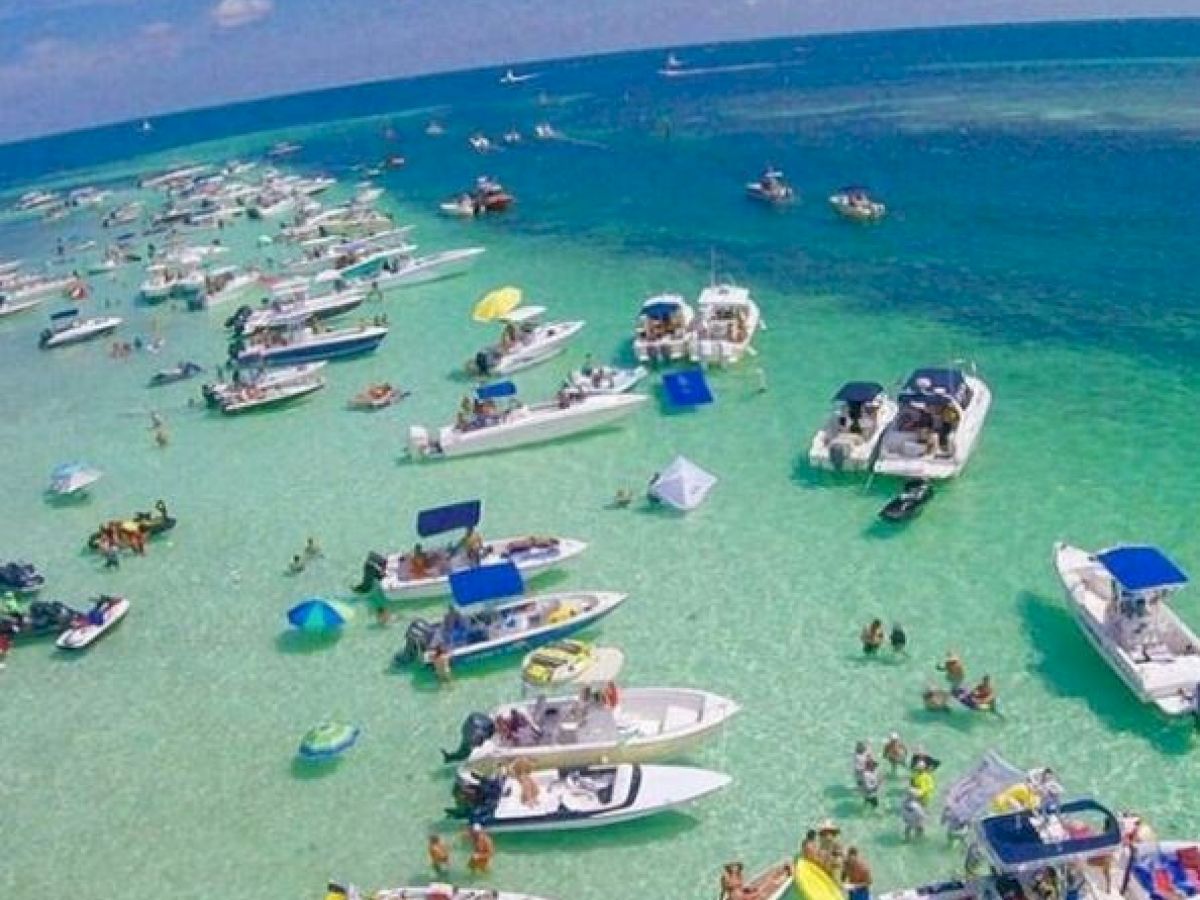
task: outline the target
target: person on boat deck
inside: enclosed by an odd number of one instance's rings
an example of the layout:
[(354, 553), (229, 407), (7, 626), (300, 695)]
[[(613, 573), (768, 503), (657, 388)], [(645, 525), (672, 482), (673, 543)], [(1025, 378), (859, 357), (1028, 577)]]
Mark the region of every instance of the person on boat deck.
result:
[(906, 654), (907, 640), (906, 633), (900, 622), (896, 622), (893, 626), (890, 635), (890, 644), (894, 653), (899, 654)]
[(514, 761), (511, 768), (512, 776), (516, 778), (520, 787), (521, 804), (527, 806), (536, 806), (540, 797), (540, 787), (532, 776), (533, 766), (529, 759), (522, 757)]
[(1035, 874), (1031, 881), (1032, 894), (1035, 900), (1059, 900), (1059, 888), (1058, 881), (1052, 867), (1046, 867)]
[(847, 851), (841, 874), (841, 881), (847, 890), (847, 900), (869, 900), (872, 877), (870, 869), (865, 859), (860, 853), (857, 847), (851, 846)]
[(940, 447), (943, 452), (951, 453), (951, 437), (960, 420), (958, 409), (955, 405), (947, 403), (941, 410), (938, 422), (937, 431)]
[(988, 710), (993, 710), (995, 703), (995, 693), (990, 679), (990, 675), (985, 674), (979, 683), (970, 691), (969, 698), (973, 706), (977, 709)]
[(882, 755), (889, 764), (893, 775), (900, 768), (908, 764), (908, 751), (899, 734), (893, 731), (889, 735), (882, 749)]
[(618, 707), (620, 700), (620, 696), (618, 688), (615, 682), (610, 680), (605, 685), (601, 692), (601, 700), (604, 707), (610, 710), (614, 710)]
[(935, 668), (945, 673), (945, 676), (952, 689), (960, 687), (965, 680), (965, 667), (960, 657), (953, 651), (948, 651), (945, 660)]
[(882, 647), (885, 637), (884, 629), (880, 619), (873, 619), (862, 631), (860, 637), (864, 654), (869, 656), (873, 655)]
[(409, 563), (410, 577), (417, 580), (427, 578), (430, 573), (430, 561), (421, 544), (417, 542), (414, 546), (409, 558)]
[(457, 550), (464, 555), (472, 566), (480, 565), (484, 549), (483, 539), (476, 530), (474, 526), (469, 526)]
[(592, 353), (586, 354), (580, 370), (581, 374), (586, 378), (592, 378), (596, 370), (596, 368), (593, 363)]
[(743, 864), (738, 861), (725, 864), (720, 881), (720, 900), (741, 900), (745, 889), (743, 870)]
[(511, 350), (518, 342), (519, 337), (516, 325), (509, 321), (505, 326), (502, 332), (499, 344), (501, 353), (505, 353)]

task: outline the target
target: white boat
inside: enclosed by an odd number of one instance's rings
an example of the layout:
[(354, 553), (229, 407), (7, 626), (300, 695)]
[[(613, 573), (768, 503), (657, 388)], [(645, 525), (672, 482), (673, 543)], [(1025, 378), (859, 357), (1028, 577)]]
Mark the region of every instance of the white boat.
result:
[(784, 175), (782, 171), (769, 167), (764, 172), (757, 181), (746, 183), (746, 194), (750, 199), (776, 206), (789, 203), (795, 199), (794, 189), (784, 180)]
[(32, 191), (24, 194), (20, 197), (15, 205), (16, 210), (22, 212), (39, 211), (56, 205), (61, 202), (61, 196), (55, 192), (39, 191)]
[(328, 329), (307, 324), (307, 317), (300, 313), (294, 319), (240, 338), (241, 348), (237, 350), (234, 359), (238, 365), (251, 367), (281, 365), (290, 365), (355, 356), (373, 352), (388, 334), (388, 327), (380, 325), (361, 325), (337, 329)]
[(79, 311), (75, 309), (66, 309), (51, 315), (51, 326), (43, 331), (39, 337), (39, 347), (43, 349), (51, 349), (82, 342), (112, 333), (123, 321), (120, 317), (110, 316), (79, 318)]
[(0, 319), (26, 311), (39, 305), (46, 300), (44, 296), (35, 297), (31, 299), (13, 301), (4, 296), (0, 295)]
[(558, 400), (525, 406), (510, 398), (508, 408), (501, 410), (493, 401), (506, 397), (513, 398), (515, 389), (509, 381), (478, 389), (476, 403), (470, 414), (462, 409), (455, 425), (441, 427), (432, 434), (424, 427), (414, 426), (409, 429), (408, 449), (412, 457), (418, 459), (462, 456), (509, 449), (530, 444), (544, 442), (611, 425), (638, 409), (649, 398), (640, 394), (597, 395), (583, 396), (563, 391)]
[(570, 373), (567, 378), (567, 384), (574, 390), (586, 395), (615, 394), (626, 393), (638, 385), (648, 374), (648, 370), (641, 365), (631, 369), (607, 366), (596, 366), (586, 363), (583, 367)]
[(210, 270), (203, 276), (203, 293), (205, 306), (217, 306), (242, 296), (252, 289), (261, 286), (261, 273), (253, 270), (243, 271), (235, 266), (225, 266)]
[(426, 886), (386, 888), (380, 889), (365, 895), (355, 893), (356, 889), (352, 886), (340, 888), (345, 897), (339, 897), (335, 891), (326, 895), (326, 900), (541, 900), (533, 895), (495, 890), (491, 888), (475, 887), (459, 887), (446, 883), (432, 883)]
[(540, 306), (518, 307), (498, 319), (506, 324), (499, 343), (480, 350), (467, 364), (468, 372), (481, 377), (506, 376), (534, 366), (553, 358), (565, 350), (567, 343), (583, 329), (586, 323), (578, 320), (572, 321), (544, 323), (540, 320), (546, 309)]
[(698, 313), (689, 336), (688, 355), (692, 361), (705, 365), (737, 364), (746, 354), (755, 354), (752, 342), (757, 331), (764, 326), (759, 308), (746, 288), (727, 283), (717, 283), (713, 283), (703, 289), (698, 300)]
[(383, 292), (460, 275), (469, 269), (478, 257), (485, 252), (485, 248), (477, 247), (454, 249), (416, 257), (406, 246), (382, 251), (362, 262), (342, 270), (328, 270), (317, 275), (315, 279), (317, 283), (340, 280), (350, 286), (362, 286)]
[(1188, 583), (1187, 576), (1157, 548), (1142, 546), (1119, 546), (1095, 554), (1061, 542), (1054, 546), (1054, 564), (1066, 591), (1072, 613), (1090, 643), (1143, 703), (1151, 703), (1168, 715), (1190, 714), (1198, 710), (1197, 691), (1200, 687), (1200, 639), (1168, 604), (1176, 591)]
[(513, 776), (492, 780), (461, 772), (456, 793), (466, 797), (474, 786), (486, 799), (454, 811), (458, 816), (479, 824), (489, 832), (528, 832), (593, 828), (632, 820), (688, 805), (727, 786), (732, 779), (724, 774), (692, 767), (655, 765), (624, 764), (619, 765), (533, 771), (529, 777), (538, 788), (536, 798), (523, 798), (519, 780)]
[(91, 610), (75, 625), (61, 634), (56, 641), (56, 647), (66, 650), (77, 650), (86, 648), (106, 633), (124, 618), (129, 609), (129, 603), (125, 598), (104, 596), (98, 599)]
[[(537, 769), (600, 764), (643, 762), (685, 755), (725, 725), (740, 709), (734, 701), (706, 691), (680, 688), (633, 687), (620, 690), (616, 707), (609, 707), (599, 691), (574, 692), (558, 696), (541, 696), (502, 705), (492, 712), (493, 734), (472, 748), (464, 763), (474, 772), (491, 772), (525, 758)], [(451, 753), (446, 761), (457, 761)]]
[(490, 152), (493, 148), (491, 141), (485, 136), (481, 134), (473, 134), (468, 140), (471, 148), (480, 153)]
[(916, 370), (910, 377), (899, 395), (897, 415), (882, 436), (874, 468), (877, 474), (909, 478), (943, 479), (957, 476), (966, 465), (980, 437), (992, 400), (990, 389), (980, 378), (953, 367), (931, 367)]
[(312, 376), (307, 378), (291, 380), (286, 383), (264, 386), (249, 384), (240, 386), (227, 393), (219, 403), (220, 411), (225, 414), (232, 415), (278, 406), (305, 397), (325, 387), (326, 383), (324, 377)]
[(677, 76), (683, 72), (683, 62), (673, 53), (669, 53), (666, 58), (662, 67), (658, 70), (658, 74), (669, 77)]
[(883, 218), (886, 214), (886, 206), (881, 202), (872, 199), (864, 188), (852, 187), (845, 188), (829, 197), (829, 201), (834, 210), (843, 217), (855, 221), (876, 221)]
[(537, 78), (539, 74), (535, 73), (516, 74), (510, 67), (499, 80), (502, 85), (511, 85), (523, 83)]
[(53, 277), (31, 276), (22, 276), (22, 278), (8, 282), (0, 292), (0, 302), (11, 303), (21, 303), (36, 298), (44, 299), (55, 294), (64, 294), (83, 285), (82, 281), (74, 276)]
[(240, 317), (240, 329), (247, 334), (260, 330), (280, 326), (298, 318), (324, 320), (342, 315), (358, 307), (363, 302), (364, 294), (356, 289), (338, 290), (318, 295), (309, 295), (307, 279), (295, 279), (274, 285), (269, 302), (239, 317), (235, 317), (235, 324)]
[(882, 386), (873, 382), (849, 382), (841, 387), (833, 399), (833, 409), (828, 419), (814, 435), (809, 452), (809, 462), (813, 467), (838, 471), (862, 471), (871, 469), (882, 436), (897, 414), (898, 406), (887, 394)]
[(235, 380), (203, 385), (202, 393), (209, 406), (219, 406), (239, 393), (242, 388), (254, 386), (264, 390), (269, 390), (293, 383), (307, 381), (328, 364), (322, 361), (295, 366), (253, 370), (244, 373), (237, 371)]
[(536, 138), (540, 140), (554, 140), (562, 137), (562, 133), (557, 130), (551, 124), (543, 122), (535, 125), (534, 132)]
[(692, 307), (678, 294), (661, 294), (650, 298), (643, 303), (639, 311), (633, 345), (635, 355), (639, 363), (683, 360), (688, 352), (691, 328), (695, 315)]

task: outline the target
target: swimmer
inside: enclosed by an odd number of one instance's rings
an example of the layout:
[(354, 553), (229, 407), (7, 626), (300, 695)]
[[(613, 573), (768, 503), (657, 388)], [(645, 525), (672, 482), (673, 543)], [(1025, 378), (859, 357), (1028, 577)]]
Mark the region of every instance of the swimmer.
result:
[(287, 572), (290, 575), (297, 575), (303, 572), (305, 567), (304, 561), (300, 555), (294, 555), (288, 567)]
[(896, 622), (892, 628), (890, 636), (890, 642), (893, 653), (907, 655), (907, 636), (905, 631), (900, 623)]
[(310, 536), (306, 542), (303, 553), (306, 559), (313, 559), (322, 555), (321, 550), (314, 537)]
[(884, 643), (884, 630), (881, 620), (875, 618), (861, 631), (860, 638), (864, 654), (870, 656), (875, 654)]
[(966, 677), (965, 672), (965, 667), (960, 657), (953, 651), (948, 651), (944, 662), (936, 666), (937, 670), (944, 672), (947, 680), (952, 688), (960, 687)]
[(431, 866), (436, 874), (443, 876), (449, 871), (451, 860), (450, 849), (438, 834), (430, 834), (428, 840), (427, 851)]
[(166, 428), (161, 426), (154, 429), (154, 438), (156, 445), (160, 448), (164, 448), (169, 445), (170, 438), (169, 433)]

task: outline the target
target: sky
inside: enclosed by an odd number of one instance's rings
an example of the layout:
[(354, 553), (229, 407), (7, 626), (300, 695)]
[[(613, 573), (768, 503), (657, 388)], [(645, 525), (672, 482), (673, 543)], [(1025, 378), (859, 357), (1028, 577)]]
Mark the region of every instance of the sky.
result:
[(1200, 0), (0, 0), (0, 142), (179, 110), (320, 87), (541, 58), (573, 56), (607, 51), (808, 33), (997, 22), (1200, 15)]

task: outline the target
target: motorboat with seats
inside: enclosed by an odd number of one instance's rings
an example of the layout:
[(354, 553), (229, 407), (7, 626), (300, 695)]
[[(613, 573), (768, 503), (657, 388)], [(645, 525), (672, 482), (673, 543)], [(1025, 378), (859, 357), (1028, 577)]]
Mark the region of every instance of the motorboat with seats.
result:
[(749, 182), (746, 186), (746, 194), (750, 199), (776, 206), (792, 202), (795, 198), (795, 191), (786, 181), (782, 171), (773, 167), (767, 167), (757, 181)]
[(586, 361), (582, 367), (569, 373), (565, 382), (570, 389), (585, 395), (620, 394), (630, 391), (643, 381), (648, 374), (648, 370), (643, 365), (632, 368), (624, 368), (609, 366), (598, 366)]
[(780, 900), (793, 885), (793, 867), (791, 863), (785, 860), (771, 866), (759, 874), (746, 881), (741, 890), (741, 900)]
[(418, 543), (412, 551), (385, 553), (370, 552), (364, 564), (363, 577), (356, 590), (362, 594), (377, 587), (387, 600), (415, 600), (441, 596), (451, 592), (450, 577), (454, 571), (506, 562), (513, 563), (526, 579), (562, 565), (580, 555), (588, 546), (585, 542), (566, 537), (533, 535), (485, 540), (476, 531), (482, 516), (482, 501), (473, 500), (422, 510), (417, 514), (416, 529), (419, 538), (429, 538), (465, 529), (462, 537), (428, 549)]
[[(491, 733), (471, 747), (464, 763), (475, 772), (490, 772), (521, 759), (529, 761), (535, 769), (619, 762), (643, 762), (685, 755), (722, 728), (740, 709), (734, 701), (706, 691), (681, 688), (629, 687), (619, 690), (606, 684), (604, 689), (585, 687), (582, 692), (539, 696), (501, 705), (488, 715), (492, 724)], [(459, 754), (442, 752), (445, 762), (461, 762)]]
[(377, 252), (359, 263), (340, 270), (333, 269), (317, 274), (315, 283), (334, 282), (350, 288), (360, 288), (383, 292), (463, 275), (486, 250), (481, 247), (459, 248), (416, 257), (408, 247), (395, 247)]
[(106, 534), (115, 539), (119, 549), (132, 549), (142, 541), (161, 536), (172, 530), (177, 524), (176, 518), (171, 516), (164, 501), (158, 500), (154, 505), (154, 512), (138, 511), (126, 519), (115, 519), (105, 522), (88, 537), (87, 544), (89, 549), (96, 550), (100, 548)]
[(0, 593), (11, 593), (19, 597), (38, 592), (45, 585), (45, 577), (33, 564), (17, 561), (11, 561), (0, 565)]
[(992, 401), (991, 389), (977, 376), (951, 366), (918, 369), (909, 378), (899, 395), (897, 414), (883, 434), (874, 465), (876, 474), (909, 478), (943, 479), (958, 476), (967, 463), (978, 441)]
[(386, 325), (364, 324), (343, 328), (328, 328), (310, 319), (305, 310), (288, 317), (283, 317), (279, 323), (235, 339), (231, 347), (231, 358), (240, 366), (254, 367), (259, 366), (293, 365), (318, 361), (344, 358), (373, 352), (389, 333)]
[(285, 325), (300, 318), (323, 321), (345, 314), (360, 306), (364, 299), (364, 293), (357, 289), (336, 289), (323, 294), (311, 294), (308, 279), (298, 278), (278, 283), (273, 286), (270, 297), (259, 307), (241, 306), (225, 324), (229, 327), (246, 334), (264, 329)]
[(1169, 604), (1176, 592), (1189, 582), (1183, 571), (1158, 548), (1147, 546), (1119, 546), (1094, 553), (1060, 542), (1054, 546), (1054, 565), (1065, 589), (1074, 619), (1095, 649), (1142, 702), (1152, 704), (1168, 715), (1194, 714), (1200, 707), (1196, 693), (1200, 690), (1200, 639)]
[(56, 641), (56, 647), (66, 650), (80, 650), (89, 646), (109, 631), (125, 617), (129, 609), (129, 601), (122, 597), (101, 596), (94, 603), (90, 610), (72, 622), (71, 627), (61, 633)]
[[(624, 664), (624, 654), (619, 648), (594, 646), (588, 642), (569, 638), (556, 641), (527, 654), (522, 663), (522, 685), (526, 690), (543, 691), (550, 689), (562, 689), (568, 685), (591, 684), (606, 684), (618, 676)], [(464, 759), (477, 741), (463, 729), (464, 742), (460, 750)], [(487, 716), (486, 729), (492, 727), (491, 718)]]
[(500, 183), (486, 176), (482, 176), (477, 179), (473, 190), (459, 195), (451, 200), (440, 204), (441, 212), (448, 215), (463, 217), (478, 217), (486, 214), (506, 211), (514, 205), (516, 199)]
[(305, 378), (291, 380), (286, 383), (263, 386), (252, 384), (244, 384), (236, 388), (218, 403), (220, 411), (228, 416), (276, 407), (308, 396), (326, 387), (326, 380), (318, 375)]
[(459, 773), (455, 783), (455, 807), (446, 811), (449, 816), (478, 824), (490, 832), (527, 832), (591, 828), (634, 820), (692, 803), (729, 785), (732, 779), (725, 774), (692, 767), (663, 765), (622, 764), (555, 769), (536, 770), (525, 776), (533, 792), (522, 788), (521, 779), (510, 775), (477, 776), (467, 770)]
[(153, 387), (166, 385), (190, 379), (204, 372), (203, 367), (191, 361), (181, 361), (174, 366), (157, 371), (149, 380), (149, 386)]
[(879, 518), (887, 522), (898, 523), (908, 521), (919, 516), (933, 495), (933, 483), (927, 479), (910, 479), (905, 481), (900, 492), (890, 500), (879, 512)]
[(506, 376), (534, 366), (553, 358), (565, 350), (567, 343), (585, 327), (585, 321), (544, 322), (540, 320), (547, 310), (540, 306), (517, 307), (497, 319), (505, 323), (499, 343), (481, 349), (466, 365), (468, 373), (478, 377)]
[(862, 471), (871, 469), (881, 438), (898, 413), (898, 406), (879, 383), (861, 381), (845, 383), (833, 397), (833, 407), (828, 419), (814, 435), (809, 452), (809, 463), (815, 468), (843, 471)]
[(50, 327), (42, 331), (39, 337), (39, 348), (44, 349), (53, 349), (83, 342), (110, 334), (122, 324), (123, 319), (116, 316), (102, 316), (81, 318), (78, 309), (71, 308), (52, 313)]
[(579, 590), (526, 596), (524, 582), (515, 562), (504, 562), (450, 572), (452, 603), (443, 618), (436, 623), (417, 618), (410, 623), (405, 633), (405, 645), (392, 661), (397, 667), (415, 664), (432, 665), (441, 657), (456, 667), (500, 654), (530, 650), (582, 630), (615, 610), (628, 596), (620, 592)]
[(326, 366), (326, 362), (315, 362), (300, 365), (272, 368), (246, 369), (235, 369), (231, 381), (205, 384), (202, 388), (202, 394), (207, 404), (212, 407), (219, 407), (221, 403), (236, 396), (243, 387), (251, 386), (266, 390), (295, 382), (306, 381), (313, 377)]
[(2, 292), (0, 292), (0, 319), (30, 310), (44, 302), (46, 296), (37, 296), (32, 298), (20, 300), (12, 299)]
[(660, 294), (652, 297), (645, 301), (639, 310), (633, 344), (634, 353), (639, 363), (653, 363), (684, 360), (687, 356), (691, 329), (695, 314), (693, 308), (678, 294)]
[(760, 310), (747, 289), (730, 283), (717, 283), (714, 277), (713, 282), (702, 290), (697, 302), (698, 312), (688, 337), (688, 357), (694, 362), (704, 365), (724, 365), (738, 363), (746, 354), (755, 355), (752, 341), (757, 331), (764, 326)]
[(842, 217), (854, 221), (865, 222), (878, 221), (886, 215), (887, 210), (885, 204), (872, 198), (867, 189), (863, 187), (852, 186), (841, 189), (829, 197), (829, 202), (834, 210)]
[(633, 393), (597, 395), (585, 395), (563, 388), (555, 400), (527, 405), (516, 400), (516, 389), (512, 382), (505, 381), (483, 386), (475, 390), (475, 399), (465, 398), (454, 425), (444, 426), (433, 431), (419, 426), (409, 427), (408, 452), (413, 459), (454, 457), (510, 449), (531, 444), (545, 442), (609, 426), (632, 413), (648, 400), (645, 395)]

